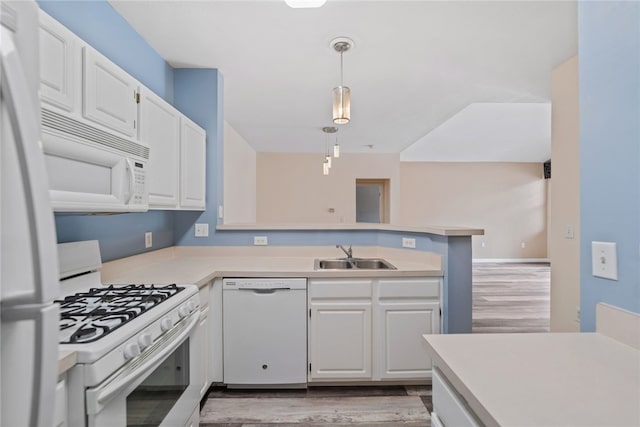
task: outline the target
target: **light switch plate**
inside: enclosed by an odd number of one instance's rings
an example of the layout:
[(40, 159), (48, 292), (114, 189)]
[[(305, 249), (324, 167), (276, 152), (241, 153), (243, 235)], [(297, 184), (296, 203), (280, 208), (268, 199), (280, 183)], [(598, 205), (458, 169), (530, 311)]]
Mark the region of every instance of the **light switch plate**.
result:
[(614, 280), (618, 280), (616, 244), (615, 242), (602, 242), (592, 241), (592, 272), (593, 276)]
[(567, 224), (565, 227), (564, 238), (567, 239), (574, 239), (574, 232), (573, 225), (571, 224)]
[(195, 224), (195, 237), (208, 237), (209, 235), (209, 224), (205, 223), (201, 223), (199, 224)]
[(146, 232), (145, 235), (145, 248), (151, 248), (152, 246), (152, 232)]

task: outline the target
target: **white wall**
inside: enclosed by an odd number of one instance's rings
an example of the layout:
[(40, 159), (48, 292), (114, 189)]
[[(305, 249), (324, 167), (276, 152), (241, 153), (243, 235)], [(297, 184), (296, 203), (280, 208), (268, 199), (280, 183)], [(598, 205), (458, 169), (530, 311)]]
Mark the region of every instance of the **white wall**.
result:
[(400, 169), (399, 154), (360, 154), (344, 153), (337, 159), (333, 159), (333, 165), (329, 175), (324, 176), (322, 172), (323, 153), (269, 153), (259, 152), (257, 156), (257, 223), (355, 223), (356, 215), (356, 179), (390, 179), (390, 222), (393, 223), (398, 215), (400, 186)]
[(256, 223), (256, 152), (225, 120), (224, 128), (224, 224)]
[[(549, 235), (551, 266), (551, 332), (579, 332), (579, 324), (576, 311), (580, 304), (580, 186), (579, 103), (578, 58), (574, 57), (553, 70), (551, 83), (552, 89), (552, 170), (550, 200), (551, 209)], [(574, 235), (572, 239), (564, 238), (567, 225), (572, 225)]]

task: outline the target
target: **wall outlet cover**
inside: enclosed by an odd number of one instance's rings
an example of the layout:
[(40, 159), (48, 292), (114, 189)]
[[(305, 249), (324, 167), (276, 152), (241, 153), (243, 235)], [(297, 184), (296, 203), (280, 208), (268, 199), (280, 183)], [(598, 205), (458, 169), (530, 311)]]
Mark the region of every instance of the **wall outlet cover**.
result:
[(416, 248), (416, 242), (415, 238), (402, 238), (402, 247), (407, 248)]
[(151, 248), (152, 246), (152, 232), (146, 232), (145, 235), (145, 248)]
[(209, 224), (205, 223), (201, 223), (199, 224), (195, 224), (195, 237), (208, 237), (209, 235)]
[(617, 267), (617, 257), (616, 242), (604, 242), (592, 241), (592, 276), (614, 280), (618, 280)]
[(266, 236), (254, 236), (254, 245), (268, 245), (268, 237)]

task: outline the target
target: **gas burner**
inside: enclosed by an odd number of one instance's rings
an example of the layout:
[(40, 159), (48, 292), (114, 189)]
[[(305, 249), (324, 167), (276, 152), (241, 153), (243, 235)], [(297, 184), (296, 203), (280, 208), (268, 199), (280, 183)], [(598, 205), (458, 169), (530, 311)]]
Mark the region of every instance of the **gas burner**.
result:
[(104, 336), (151, 309), (184, 289), (173, 284), (164, 286), (148, 285), (113, 285), (103, 288), (92, 288), (86, 292), (82, 292), (54, 301), (60, 304), (60, 344), (75, 344), (92, 342)]

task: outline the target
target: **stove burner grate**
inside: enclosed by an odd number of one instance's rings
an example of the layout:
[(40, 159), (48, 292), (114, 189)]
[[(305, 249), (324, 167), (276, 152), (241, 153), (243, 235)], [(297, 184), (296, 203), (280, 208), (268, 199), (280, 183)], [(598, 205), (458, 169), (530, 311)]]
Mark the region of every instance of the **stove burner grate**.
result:
[(184, 289), (175, 284), (170, 285), (131, 285), (119, 286), (113, 285), (103, 288), (92, 288), (88, 291), (68, 296), (61, 300), (53, 301), (60, 304), (60, 330), (72, 332), (60, 340), (60, 344), (76, 344), (93, 342), (104, 336), (151, 309)]

